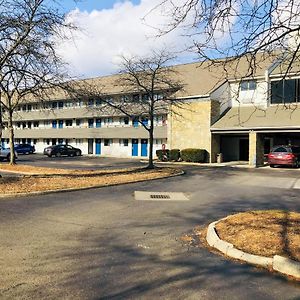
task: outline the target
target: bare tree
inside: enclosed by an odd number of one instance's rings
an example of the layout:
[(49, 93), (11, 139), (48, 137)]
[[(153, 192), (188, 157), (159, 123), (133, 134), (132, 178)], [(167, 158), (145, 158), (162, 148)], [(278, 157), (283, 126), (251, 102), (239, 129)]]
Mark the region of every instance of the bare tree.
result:
[[(156, 115), (161, 114), (167, 114), (171, 106), (180, 106), (181, 101), (175, 97), (175, 93), (183, 89), (183, 84), (178, 78), (178, 73), (174, 68), (169, 66), (175, 57), (165, 51), (157, 51), (153, 50), (150, 55), (143, 57), (122, 57), (119, 75), (113, 84), (121, 90), (118, 97), (112, 100), (107, 98), (102, 88), (97, 86), (86, 85), (82, 92), (87, 97), (97, 97), (102, 99), (106, 107), (109, 107), (115, 111), (135, 120), (148, 132), (149, 140), (149, 160), (147, 168), (154, 169), (153, 156), (154, 120)], [(100, 109), (103, 111), (103, 107)]]
[[(252, 76), (258, 63), (256, 54), (262, 52), (265, 54), (259, 58), (265, 60), (274, 55), (274, 51), (279, 51), (286, 54), (283, 57), (286, 61), (283, 71), (287, 73), (291, 69), (293, 62), (299, 60), (300, 34), (300, 2), (292, 0), (275, 0), (271, 1), (267, 0), (252, 1), (236, 0), (225, 0), (221, 1), (217, 0), (208, 1), (204, 0), (188, 0), (182, 1), (164, 0), (153, 9), (158, 10), (167, 18), (165, 26), (159, 28), (159, 35), (163, 35), (175, 30), (180, 29), (183, 34), (189, 37), (191, 43), (190, 48), (199, 54), (200, 59), (206, 60), (210, 60), (212, 64), (225, 64), (233, 61), (237, 62), (241, 57), (247, 57), (249, 67), (244, 76)], [(214, 60), (221, 57), (227, 59), (221, 60)], [(151, 15), (151, 11), (147, 16)]]
[(11, 164), (15, 163), (14, 146), (13, 115), (16, 109), (23, 101), (27, 101), (34, 98), (40, 100), (47, 94), (43, 91), (53, 88), (67, 88), (66, 80), (69, 79), (65, 70), (65, 65), (58, 55), (55, 47), (57, 40), (67, 37), (70, 30), (76, 30), (75, 25), (65, 22), (65, 16), (60, 11), (45, 0), (0, 0), (0, 82), (1, 106), (6, 112), (1, 118), (7, 122), (10, 135), (10, 148), (11, 152), (10, 159)]

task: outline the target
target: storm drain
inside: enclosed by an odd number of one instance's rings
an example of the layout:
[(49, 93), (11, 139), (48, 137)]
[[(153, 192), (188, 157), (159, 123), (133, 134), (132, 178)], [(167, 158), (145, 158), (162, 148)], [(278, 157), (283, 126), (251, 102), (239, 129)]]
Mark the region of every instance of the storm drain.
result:
[(134, 194), (135, 200), (150, 201), (186, 201), (190, 200), (183, 194), (185, 193), (177, 192), (151, 192), (139, 191), (135, 191)]

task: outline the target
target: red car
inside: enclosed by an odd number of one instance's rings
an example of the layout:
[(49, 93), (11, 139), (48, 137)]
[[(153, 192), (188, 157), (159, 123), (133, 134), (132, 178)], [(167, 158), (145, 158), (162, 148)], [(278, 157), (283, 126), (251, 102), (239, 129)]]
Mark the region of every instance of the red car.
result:
[(268, 162), (270, 166), (270, 167), (274, 167), (276, 165), (285, 165), (294, 167), (298, 168), (299, 166), (300, 152), (300, 146), (280, 145), (278, 146), (274, 146), (271, 150), (271, 151), (268, 155)]

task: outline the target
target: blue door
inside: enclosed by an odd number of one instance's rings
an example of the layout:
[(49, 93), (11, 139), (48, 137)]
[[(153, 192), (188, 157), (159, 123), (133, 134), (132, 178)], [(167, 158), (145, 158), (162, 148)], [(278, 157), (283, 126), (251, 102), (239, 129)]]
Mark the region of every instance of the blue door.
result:
[(142, 124), (146, 126), (148, 126), (148, 119), (147, 118), (143, 118), (142, 120)]
[(95, 144), (96, 150), (95, 148), (96, 155), (100, 155), (101, 153), (101, 139), (97, 139), (95, 140)]
[(139, 126), (139, 122), (138, 118), (134, 118), (132, 121), (133, 125), (133, 127), (138, 127)]
[(63, 120), (59, 120), (59, 127), (60, 129), (63, 128)]
[(101, 126), (101, 119), (96, 119), (96, 128), (100, 128)]
[(138, 139), (132, 139), (132, 156), (138, 156)]
[(57, 122), (58, 121), (54, 120), (52, 122), (52, 128), (56, 128), (57, 126)]
[(141, 156), (145, 157), (148, 156), (148, 140), (146, 139), (142, 139), (141, 142)]

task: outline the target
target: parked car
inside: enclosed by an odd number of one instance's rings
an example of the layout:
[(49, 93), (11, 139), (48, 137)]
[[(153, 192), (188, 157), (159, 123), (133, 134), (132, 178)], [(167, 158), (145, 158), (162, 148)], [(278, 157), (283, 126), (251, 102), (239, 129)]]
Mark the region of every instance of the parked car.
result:
[(15, 151), (19, 154), (31, 154), (35, 152), (35, 146), (33, 146), (29, 144), (16, 144), (15, 147)]
[[(6, 159), (8, 162), (10, 159), (10, 150), (9, 148), (5, 148), (1, 146), (0, 147), (0, 159), (1, 161)], [(15, 151), (15, 157), (17, 160), (17, 154)]]
[(300, 154), (300, 146), (280, 145), (273, 147), (268, 155), (268, 162), (270, 166), (270, 167), (274, 167), (276, 165), (285, 165), (294, 167), (298, 168), (299, 166)]
[(72, 146), (68, 145), (62, 145), (58, 144), (60, 145), (53, 145), (45, 148), (44, 151), (44, 155), (46, 155), (49, 157), (56, 156), (58, 157), (63, 155), (72, 156), (81, 156), (82, 154), (81, 150)]

